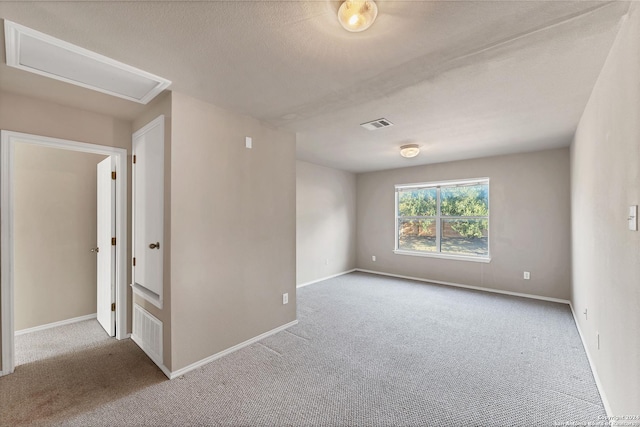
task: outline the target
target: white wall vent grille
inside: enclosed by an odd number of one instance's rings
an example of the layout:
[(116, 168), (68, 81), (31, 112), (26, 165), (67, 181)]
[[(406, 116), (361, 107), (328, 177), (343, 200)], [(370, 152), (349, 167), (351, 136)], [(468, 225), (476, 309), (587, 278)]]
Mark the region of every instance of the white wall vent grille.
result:
[(131, 338), (157, 365), (162, 366), (163, 362), (163, 338), (163, 326), (162, 322), (137, 304), (133, 304), (133, 330)]
[(141, 103), (146, 104), (170, 85), (170, 81), (99, 54), (4, 19), (6, 58), (7, 65), (16, 68), (114, 96)]
[(364, 123), (361, 124), (362, 127), (368, 130), (375, 130), (391, 126), (393, 126), (393, 123), (386, 119), (383, 118)]

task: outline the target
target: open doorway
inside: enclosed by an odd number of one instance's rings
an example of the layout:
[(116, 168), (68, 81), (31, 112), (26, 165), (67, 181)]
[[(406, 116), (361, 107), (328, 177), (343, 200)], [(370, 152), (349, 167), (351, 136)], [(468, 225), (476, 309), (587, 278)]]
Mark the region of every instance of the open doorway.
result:
[[(2, 346), (2, 367), (0, 375), (11, 373), (15, 369), (16, 353), (14, 335), (16, 331), (38, 330), (38, 325), (52, 326), (58, 319), (81, 320), (95, 317), (96, 313), (108, 335), (121, 339), (126, 337), (126, 150), (115, 148), (12, 132), (2, 131), (1, 172), (2, 226), (1, 235), (2, 279), (0, 290)], [(65, 193), (53, 192), (55, 184), (67, 183)], [(101, 200), (103, 208), (109, 199), (115, 207), (99, 214)], [(101, 227), (109, 236), (98, 242), (96, 230)], [(38, 162), (47, 166), (48, 177), (38, 173)], [(100, 276), (103, 284), (92, 288), (87, 286), (87, 281), (100, 282)], [(100, 186), (99, 171), (108, 174)], [(54, 245), (57, 234), (60, 238), (60, 248)], [(92, 170), (92, 178), (84, 182), (80, 175), (88, 177)], [(61, 238), (75, 232), (74, 238)], [(93, 194), (92, 200), (85, 200), (88, 194)], [(30, 290), (22, 284), (34, 284)], [(44, 244), (38, 246), (39, 238)]]

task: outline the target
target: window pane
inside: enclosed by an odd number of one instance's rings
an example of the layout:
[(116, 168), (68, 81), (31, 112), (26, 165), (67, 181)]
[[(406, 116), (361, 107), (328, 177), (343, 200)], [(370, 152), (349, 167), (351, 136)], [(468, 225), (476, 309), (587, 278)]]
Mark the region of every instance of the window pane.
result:
[(474, 219), (464, 220), (458, 219), (452, 220), (443, 218), (442, 223), (441, 252), (445, 253), (465, 255), (488, 256), (488, 219)]
[(437, 212), (437, 192), (436, 188), (429, 188), (425, 189), (418, 189), (398, 190), (398, 216), (435, 216)]
[(477, 185), (470, 185), (450, 187), (441, 187), (441, 215), (446, 216), (488, 216), (488, 184), (479, 184)]
[(398, 239), (398, 249), (405, 250), (436, 252), (436, 219), (425, 219), (423, 220), (399, 220), (398, 225), (399, 238)]

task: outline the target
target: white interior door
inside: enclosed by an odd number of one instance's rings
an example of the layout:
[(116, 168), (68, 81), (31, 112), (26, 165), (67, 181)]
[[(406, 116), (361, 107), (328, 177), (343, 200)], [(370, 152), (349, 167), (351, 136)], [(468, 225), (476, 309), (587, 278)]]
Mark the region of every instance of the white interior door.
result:
[(110, 336), (115, 336), (115, 311), (114, 307), (115, 301), (115, 245), (111, 242), (115, 235), (115, 180), (111, 177), (114, 166), (113, 158), (109, 157), (97, 164), (97, 319), (101, 325)]
[(160, 116), (134, 134), (132, 141), (132, 150), (134, 158), (133, 169), (133, 255), (134, 259), (133, 276), (133, 290), (158, 307), (162, 307), (163, 289), (163, 256), (164, 246), (163, 239), (164, 183), (164, 116)]

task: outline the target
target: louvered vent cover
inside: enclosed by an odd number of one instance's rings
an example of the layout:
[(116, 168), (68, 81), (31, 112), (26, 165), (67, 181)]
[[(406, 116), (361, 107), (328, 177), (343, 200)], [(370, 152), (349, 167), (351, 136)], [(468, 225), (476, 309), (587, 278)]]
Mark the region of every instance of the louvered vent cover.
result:
[(133, 329), (131, 338), (154, 362), (160, 366), (163, 364), (163, 323), (137, 304), (133, 303), (133, 318), (132, 325)]
[(391, 126), (393, 126), (393, 123), (387, 119), (382, 118), (376, 120), (364, 123), (361, 124), (361, 126), (368, 130), (375, 130)]

